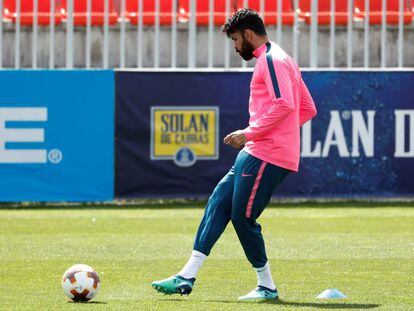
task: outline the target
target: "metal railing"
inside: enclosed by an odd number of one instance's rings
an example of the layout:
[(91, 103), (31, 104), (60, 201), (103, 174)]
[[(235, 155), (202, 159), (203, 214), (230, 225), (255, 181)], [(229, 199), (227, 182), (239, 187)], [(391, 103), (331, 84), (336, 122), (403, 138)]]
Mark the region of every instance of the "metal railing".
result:
[[(231, 41), (224, 38), (223, 46), (218, 45), (219, 36), (223, 37), (214, 21), (215, 5), (217, 1), (209, 0), (209, 17), (207, 26), (197, 26), (197, 0), (189, 0), (189, 12), (186, 12), (187, 19), (183, 21), (180, 17), (179, 0), (154, 0), (154, 25), (144, 25), (143, 18), (139, 18), (136, 25), (132, 25), (126, 16), (126, 0), (118, 0), (118, 21), (116, 25), (110, 25), (109, 19), (110, 9), (110, 0), (104, 0), (104, 23), (99, 26), (92, 25), (92, 0), (87, 0), (86, 26), (80, 27), (75, 25), (74, 16), (74, 0), (67, 0), (66, 17), (60, 25), (55, 24), (56, 9), (59, 3), (55, 0), (50, 0), (50, 22), (47, 27), (38, 24), (38, 15), (39, 0), (33, 0), (33, 23), (28, 27), (21, 24), (21, 0), (16, 0), (15, 21), (6, 21), (4, 0), (0, 0), (0, 47), (0, 68), (68, 68), (127, 68), (162, 67), (215, 68), (247, 67), (253, 64), (235, 60), (231, 48)], [(277, 3), (276, 24), (267, 26), (271, 33), (270, 38), (282, 46), (289, 45), (288, 52), (304, 67), (317, 68), (323, 67), (334, 68), (341, 67), (354, 68), (355, 47), (362, 51), (363, 59), (356, 67), (370, 68), (373, 64), (370, 45), (372, 39), (371, 35), (374, 30), (380, 34), (380, 63), (375, 67), (401, 67), (413, 66), (414, 58), (414, 46), (409, 40), (414, 37), (414, 25), (403, 23), (407, 5), (412, 9), (412, 1), (399, 0), (398, 25), (387, 25), (387, 0), (382, 0), (382, 22), (378, 27), (370, 24), (370, 0), (364, 0), (365, 14), (359, 22), (355, 17), (355, 1), (348, 1), (347, 25), (338, 25), (335, 21), (335, 8), (340, 1), (330, 0), (331, 11), (329, 24), (321, 26), (318, 22), (318, 0), (311, 1), (309, 23), (305, 23), (300, 13), (299, 0), (292, 0), (293, 16), (293, 25), (282, 25), (282, 0), (275, 0)], [(98, 29), (102, 34), (101, 40), (97, 42), (101, 49), (100, 64), (92, 63), (92, 31)], [(161, 1), (171, 1), (171, 25), (160, 24)], [(31, 63), (21, 64), (22, 55), (27, 56), (27, 49), (22, 49), (22, 32), (31, 36)], [(392, 44), (398, 52), (393, 55), (387, 55), (389, 40), (387, 35), (390, 31), (399, 33)], [(319, 39), (323, 34), (329, 42), (329, 55), (321, 55)], [(339, 40), (346, 48), (346, 62), (343, 58), (338, 65), (336, 55)], [(234, 0), (224, 0), (225, 4), (225, 16), (229, 17), (233, 12)], [(165, 52), (160, 43), (164, 44), (169, 36), (168, 62), (161, 55), (161, 51)], [(48, 54), (48, 64), (38, 63), (39, 49)], [(144, 13), (143, 0), (136, 0), (138, 9), (136, 13), (138, 17), (142, 17)], [(259, 12), (263, 16), (266, 11), (265, 0), (259, 0)], [(309, 46), (298, 42), (301, 34), (309, 38)], [(56, 62), (56, 52), (65, 53), (65, 61)], [(39, 32), (48, 37), (48, 49), (44, 40), (39, 42)], [(56, 45), (56, 39), (64, 36), (65, 47)], [(74, 60), (75, 50), (78, 55), (84, 53), (84, 60)], [(205, 46), (203, 56), (199, 56), (200, 45)], [(248, 0), (243, 0), (242, 5), (247, 8), (250, 4)], [(354, 37), (356, 31), (363, 35), (362, 39)], [(308, 52), (308, 61), (299, 58)], [(14, 48), (10, 43), (10, 34), (13, 34)], [(14, 50), (13, 66), (11, 62), (11, 50)], [(135, 61), (131, 61), (131, 54), (136, 54)], [(135, 46), (128, 43), (132, 40), (136, 40)], [(5, 44), (6, 34), (9, 41)], [(395, 64), (390, 66), (389, 59)], [(355, 40), (361, 41), (355, 46)], [(338, 37), (339, 30), (343, 37)], [(407, 65), (405, 59), (409, 60)]]

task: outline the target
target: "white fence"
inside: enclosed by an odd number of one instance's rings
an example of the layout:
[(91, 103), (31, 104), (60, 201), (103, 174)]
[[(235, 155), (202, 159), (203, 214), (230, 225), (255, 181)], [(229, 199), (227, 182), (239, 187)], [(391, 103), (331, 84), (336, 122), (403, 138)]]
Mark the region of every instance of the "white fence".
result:
[[(139, 18), (136, 25), (131, 24), (129, 19), (125, 16), (126, 0), (116, 2), (118, 17), (116, 24), (110, 25), (110, 0), (104, 0), (103, 23), (98, 26), (92, 25), (92, 0), (87, 0), (86, 26), (75, 26), (74, 16), (74, 0), (67, 0), (65, 16), (61, 24), (55, 25), (56, 6), (61, 2), (50, 0), (50, 25), (42, 25), (38, 23), (39, 14), (38, 9), (40, 0), (33, 0), (33, 23), (29, 26), (22, 26), (21, 0), (15, 0), (15, 17), (14, 21), (7, 20), (6, 9), (2, 0), (0, 4), (0, 53), (0, 68), (87, 68), (134, 68), (159, 67), (218, 68), (247, 67), (253, 64), (239, 60), (231, 48), (231, 41), (224, 38), (214, 20), (215, 5), (217, 1), (209, 0), (209, 16), (207, 25), (199, 26), (196, 19), (197, 0), (189, 0), (188, 20), (179, 20), (179, 0), (154, 0), (154, 24), (149, 26), (143, 24), (143, 18)], [(318, 20), (318, 0), (311, 1), (309, 23), (305, 23), (300, 12), (300, 0), (292, 0), (293, 16), (293, 25), (282, 25), (282, 0), (274, 0), (277, 4), (275, 25), (267, 25), (269, 36), (283, 47), (304, 67), (314, 68), (363, 67), (398, 68), (414, 66), (414, 23), (404, 23), (404, 17), (407, 11), (414, 15), (412, 1), (398, 0), (398, 23), (394, 25), (387, 23), (387, 7), (391, 1), (382, 0), (382, 19), (380, 25), (371, 25), (369, 13), (359, 19), (355, 14), (355, 0), (346, 1), (330, 0), (331, 13), (329, 25), (319, 25)], [(160, 8), (163, 1), (171, 1), (171, 25), (160, 24)], [(338, 25), (335, 21), (335, 6), (347, 2), (347, 25)], [(254, 2), (259, 2), (259, 13), (263, 15), (266, 9), (266, 0), (243, 0), (242, 7), (248, 7)], [(225, 4), (225, 14), (228, 18), (233, 12), (234, 0), (223, 0)], [(143, 17), (143, 0), (137, 0), (137, 17)], [(364, 0), (365, 12), (369, 12), (370, 0)]]

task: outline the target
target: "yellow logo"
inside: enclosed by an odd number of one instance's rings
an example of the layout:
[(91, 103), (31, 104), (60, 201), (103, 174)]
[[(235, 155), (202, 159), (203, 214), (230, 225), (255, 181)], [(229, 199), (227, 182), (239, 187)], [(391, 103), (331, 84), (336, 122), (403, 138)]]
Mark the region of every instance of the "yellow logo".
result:
[(196, 160), (218, 159), (218, 139), (219, 135), (218, 124), (219, 111), (218, 107), (202, 106), (185, 106), (181, 107), (171, 106), (161, 106), (159, 107), (152, 107), (151, 112), (151, 159), (156, 160), (174, 160), (175, 164), (181, 166), (190, 166), (194, 164)]

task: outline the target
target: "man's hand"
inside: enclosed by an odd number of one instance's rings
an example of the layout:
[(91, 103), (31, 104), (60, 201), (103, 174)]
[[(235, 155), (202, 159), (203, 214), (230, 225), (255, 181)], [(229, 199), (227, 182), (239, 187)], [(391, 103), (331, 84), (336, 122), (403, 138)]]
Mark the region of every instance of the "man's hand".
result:
[(247, 139), (242, 130), (238, 130), (229, 134), (224, 138), (223, 142), (226, 144), (230, 145), (234, 148), (237, 149), (244, 145), (246, 143)]

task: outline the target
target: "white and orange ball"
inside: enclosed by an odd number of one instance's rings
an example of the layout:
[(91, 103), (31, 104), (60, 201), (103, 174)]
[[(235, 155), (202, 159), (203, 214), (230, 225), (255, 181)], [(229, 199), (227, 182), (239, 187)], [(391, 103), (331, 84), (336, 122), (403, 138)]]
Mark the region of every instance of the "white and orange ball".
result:
[(97, 273), (90, 266), (83, 264), (76, 264), (67, 269), (62, 278), (62, 285), (64, 293), (69, 298), (74, 301), (81, 302), (88, 301), (95, 297), (99, 291), (100, 285), (100, 280)]

